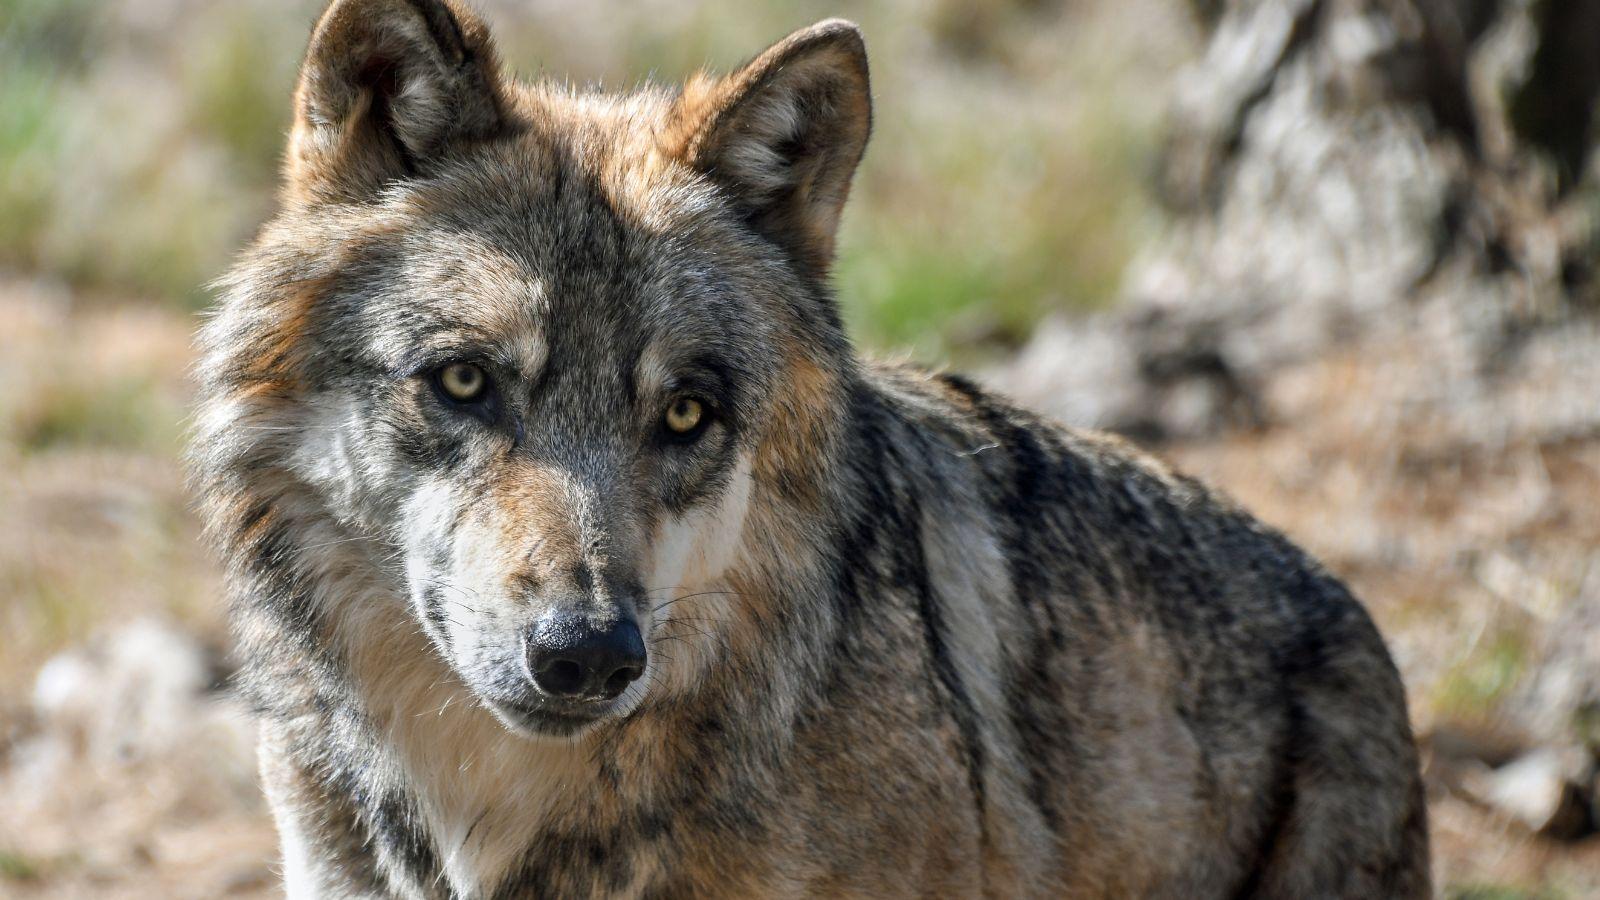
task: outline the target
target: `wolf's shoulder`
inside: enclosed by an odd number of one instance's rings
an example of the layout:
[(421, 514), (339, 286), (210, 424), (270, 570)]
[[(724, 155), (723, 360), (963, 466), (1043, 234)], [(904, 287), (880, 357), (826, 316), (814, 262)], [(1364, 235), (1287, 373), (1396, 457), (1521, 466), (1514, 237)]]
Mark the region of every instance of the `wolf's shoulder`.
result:
[(901, 365), (872, 365), (868, 372), (874, 390), (910, 430), (922, 432), (928, 445), (942, 449), (926, 456), (930, 493), (940, 491), (939, 474), (959, 469), (978, 481), (986, 512), (1018, 544), (1011, 552), (1059, 570), (1064, 567), (1093, 570), (1069, 573), (1063, 584), (1079, 583), (1083, 575), (1099, 585), (1119, 585), (1179, 614), (1180, 618), (1209, 611), (1258, 614), (1268, 619), (1295, 620), (1310, 615), (1356, 613), (1360, 606), (1344, 585), (1314, 558), (1278, 530), (1262, 522), (1222, 492), (1115, 435), (1052, 421), (961, 375)]
[(1163, 495), (1189, 508), (1214, 507), (1216, 512), (1239, 512), (1225, 496), (1116, 434), (1071, 426), (1041, 415), (965, 375), (902, 363), (871, 363), (866, 377), (876, 400), (890, 409), (893, 416), (958, 446), (965, 456), (987, 463), (992, 460), (1011, 463), (984, 468), (1026, 479), (1065, 478), (1071, 483), (1059, 485), (1076, 493), (1131, 489)]

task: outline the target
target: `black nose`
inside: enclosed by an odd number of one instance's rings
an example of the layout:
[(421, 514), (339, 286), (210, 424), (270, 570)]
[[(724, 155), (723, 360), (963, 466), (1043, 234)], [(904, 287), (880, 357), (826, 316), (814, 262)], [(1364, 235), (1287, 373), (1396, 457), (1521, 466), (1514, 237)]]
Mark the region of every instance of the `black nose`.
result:
[(642, 675), (646, 664), (646, 650), (637, 624), (624, 620), (597, 629), (582, 615), (551, 613), (535, 624), (526, 641), (527, 662), (533, 681), (544, 693), (563, 699), (608, 700), (616, 697), (631, 683)]

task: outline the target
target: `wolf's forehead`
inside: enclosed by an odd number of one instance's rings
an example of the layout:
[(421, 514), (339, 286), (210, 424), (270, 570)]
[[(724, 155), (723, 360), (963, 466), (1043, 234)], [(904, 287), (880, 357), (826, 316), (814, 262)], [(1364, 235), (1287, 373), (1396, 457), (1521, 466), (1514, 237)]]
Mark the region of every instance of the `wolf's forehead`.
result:
[(390, 315), (408, 327), (391, 330), (397, 346), (385, 349), (401, 354), (436, 348), (467, 348), (490, 355), (532, 377), (551, 364), (631, 360), (644, 381), (655, 381), (688, 351), (728, 335), (707, 296), (720, 293), (714, 276), (701, 265), (672, 265), (658, 254), (621, 252), (587, 259), (550, 259), (536, 247), (515, 244), (503, 232), (427, 227), (412, 235), (398, 267), (400, 289), (392, 299)]
[(542, 366), (547, 353), (551, 290), (547, 279), (507, 249), (479, 235), (446, 229), (424, 229), (412, 238), (399, 266), (400, 291), (392, 299), (396, 315), (408, 319), (411, 327), (390, 332), (398, 339), (430, 345), (473, 345), (513, 357), (505, 361), (532, 372)]

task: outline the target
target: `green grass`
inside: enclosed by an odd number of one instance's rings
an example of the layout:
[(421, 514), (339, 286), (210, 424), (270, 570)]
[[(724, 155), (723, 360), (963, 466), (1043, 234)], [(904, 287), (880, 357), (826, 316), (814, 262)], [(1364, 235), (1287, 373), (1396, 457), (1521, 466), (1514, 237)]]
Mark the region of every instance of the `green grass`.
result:
[(181, 408), (150, 384), (139, 380), (117, 380), (104, 383), (68, 383), (55, 385), (9, 416), (14, 441), (24, 452), (35, 453), (66, 446), (85, 446), (105, 449), (142, 450), (172, 455), (179, 445)]
[(0, 63), (0, 212), (0, 247), (6, 255), (17, 261), (36, 262), (39, 256), (40, 224), (48, 218), (52, 201), (52, 158), (58, 150), (60, 137), (52, 107), (52, 80), (47, 76), (20, 65)]
[(837, 281), (849, 320), (864, 343), (873, 348), (911, 348), (918, 356), (960, 360), (1015, 346), (1044, 314), (1099, 309), (1115, 300), (1123, 270), (1154, 219), (1141, 179), (1152, 151), (1153, 127), (1118, 109), (1111, 99), (1091, 96), (1062, 111), (1031, 97), (1008, 96), (1026, 89), (1028, 80), (997, 74), (978, 79), (979, 88), (958, 86), (951, 96), (918, 96), (918, 86), (896, 83), (908, 75), (892, 72), (879, 101), (892, 112), (882, 117), (846, 216)]
[(93, 0), (0, 0), (0, 45), (6, 50), (5, 61), (10, 65), (68, 71), (80, 68), (91, 56), (96, 32), (95, 25), (98, 4)]
[(1472, 652), (1447, 672), (1435, 696), (1437, 711), (1447, 716), (1472, 720), (1492, 716), (1499, 704), (1520, 682), (1529, 664), (1529, 650), (1526, 636), (1519, 630), (1507, 629), (1485, 638)]
[(1527, 888), (1514, 886), (1486, 884), (1448, 887), (1442, 895), (1448, 900), (1566, 900), (1566, 894), (1545, 888)]
[(0, 849), (0, 880), (19, 881), (30, 881), (39, 878), (42, 872), (41, 865), (28, 857), (8, 850)]
[(153, 297), (181, 307), (198, 304), (204, 283), (216, 275), (266, 211), (286, 124), (293, 73), (305, 36), (293, 16), (272, 15), (272, 8), (230, 4), (203, 10), (174, 23), (171, 35), (121, 35), (100, 6), (83, 0), (0, 0), (0, 185), (0, 266), (53, 277), (74, 285)]
[[(1144, 76), (1127, 54), (1078, 27), (1077, 14), (1031, 0), (992, 0), (977, 4), (937, 3), (920, 12), (877, 2), (851, 9), (871, 41), (879, 124), (848, 215), (837, 282), (860, 339), (873, 349), (908, 348), (925, 357), (960, 355), (974, 343), (1013, 344), (1046, 312), (1098, 306), (1111, 300), (1149, 209), (1139, 186), (1154, 128), (1125, 109), (1126, 80)], [(182, 309), (204, 302), (204, 289), (269, 210), (286, 133), (295, 71), (319, 0), (203, 5), (139, 32), (94, 0), (0, 0), (0, 266), (114, 293), (148, 296)], [(513, 3), (491, 3), (488, 15), (509, 64), (517, 70), (624, 86), (649, 75), (670, 83), (705, 65), (726, 70), (784, 32), (838, 11), (813, 0), (782, 0), (756, 6), (701, 0), (666, 18), (639, 11), (561, 15), (588, 30), (589, 44), (574, 41), (566, 26)], [(1013, 53), (1043, 28), (1059, 39), (1047, 52)]]
[(289, 98), (293, 89), (300, 47), (281, 33), (283, 29), (247, 9), (219, 31), (216, 39), (194, 54), (184, 75), (189, 124), (197, 135), (214, 142), (228, 158), (232, 169), (252, 190), (271, 190), (291, 122)]

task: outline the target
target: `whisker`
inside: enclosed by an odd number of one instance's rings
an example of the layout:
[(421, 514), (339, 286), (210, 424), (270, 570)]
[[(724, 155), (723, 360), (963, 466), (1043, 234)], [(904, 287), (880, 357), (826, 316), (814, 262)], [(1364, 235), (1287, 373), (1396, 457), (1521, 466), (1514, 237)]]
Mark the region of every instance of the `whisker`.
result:
[(484, 811), (474, 820), (467, 831), (458, 847), (458, 851), (465, 848), (473, 833), (481, 822), (486, 818), (490, 811), (490, 807), (485, 807)]
[(748, 599), (738, 592), (728, 591), (701, 591), (677, 597), (663, 602), (652, 607), (652, 613), (658, 613), (662, 610), (676, 603), (708, 596), (729, 596), (743, 601)]
[(339, 539), (301, 547), (299, 549), (302, 551), (314, 550), (345, 543), (360, 541), (378, 541), (378, 539), (366, 536), (356, 536), (347, 538)]

